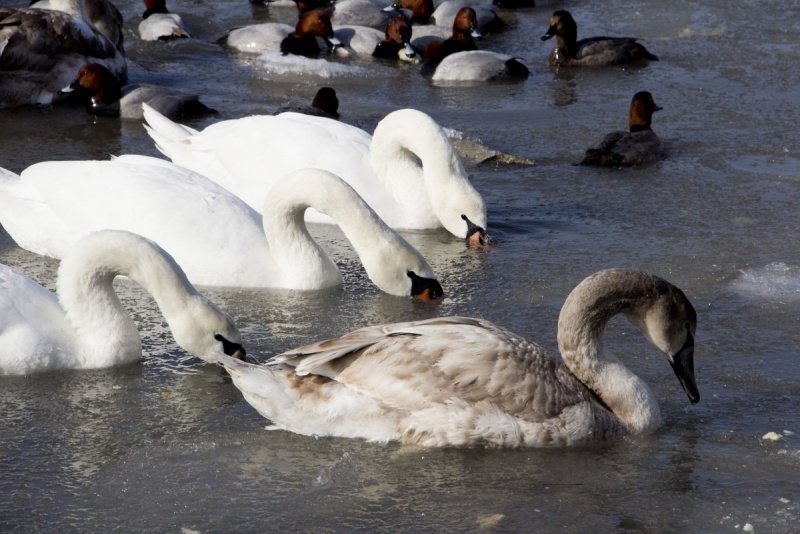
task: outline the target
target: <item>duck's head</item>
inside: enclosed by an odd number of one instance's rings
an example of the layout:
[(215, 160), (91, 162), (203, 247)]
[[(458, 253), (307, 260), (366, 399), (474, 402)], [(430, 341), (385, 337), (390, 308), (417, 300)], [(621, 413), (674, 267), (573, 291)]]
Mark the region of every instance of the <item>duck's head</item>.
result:
[(120, 83), (114, 74), (103, 65), (92, 63), (80, 68), (75, 78), (70, 84), (59, 91), (59, 96), (73, 96), (78, 99), (86, 101), (87, 110), (91, 113), (104, 114), (99, 112), (109, 105), (118, 101), (122, 97)]
[(408, 61), (418, 61), (417, 53), (411, 45), (412, 31), (411, 21), (401, 12), (390, 18), (387, 23), (385, 30), (385, 40), (398, 45), (402, 46), (399, 53), (399, 58)]
[(656, 111), (664, 109), (655, 103), (651, 93), (647, 91), (640, 91), (635, 94), (630, 104), (628, 125), (631, 132), (633, 132), (651, 129), (652, 114)]
[(331, 116), (337, 118), (339, 117), (338, 111), (339, 105), (339, 101), (334, 89), (330, 87), (322, 87), (316, 93), (312, 101), (311, 106), (319, 109)]
[(330, 15), (325, 9), (314, 9), (301, 14), (299, 19), (296, 25), (294, 35), (297, 37), (312, 36), (324, 42), (325, 48), (333, 48), (341, 45), (340, 40), (334, 36)]
[(482, 35), (478, 29), (477, 15), (474, 9), (470, 7), (462, 7), (457, 13), (454, 19), (453, 26), (453, 38), (456, 39), (470, 39), (468, 38), (478, 39), (482, 38)]
[(568, 42), (577, 40), (577, 25), (569, 11), (563, 10), (558, 10), (553, 13), (549, 21), (549, 26), (545, 34), (541, 36), (541, 40), (547, 40), (554, 36), (557, 36), (564, 39)]

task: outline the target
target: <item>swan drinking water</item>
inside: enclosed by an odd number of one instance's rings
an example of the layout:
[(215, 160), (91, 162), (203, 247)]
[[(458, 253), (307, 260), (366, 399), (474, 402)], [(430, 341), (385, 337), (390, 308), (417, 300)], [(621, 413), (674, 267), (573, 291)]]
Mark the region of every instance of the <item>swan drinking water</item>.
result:
[[(429, 116), (417, 110), (405, 109), (390, 113), (378, 124), (372, 136), (360, 129), (334, 120), (293, 113), (284, 113), (277, 116), (254, 116), (218, 122), (198, 131), (171, 121), (144, 104), (146, 128), (159, 150), (174, 162), (206, 176), (224, 187), (257, 209), (276, 178), (302, 167), (314, 167), (331, 171), (351, 185), (366, 202), (392, 229), (431, 229), (443, 227), (457, 237), (469, 239), (474, 244), (485, 245), (486, 208), (482, 197), (470, 184), (461, 161), (442, 128)], [(312, 212), (306, 216), (308, 221), (332, 223), (331, 219)]]
[(611, 269), (588, 276), (568, 296), (559, 315), (558, 340), (561, 358), (548, 354), (543, 348), (485, 320), (456, 317), (365, 327), (340, 337), (289, 351), (260, 366), (225, 357), (223, 363), (247, 401), (276, 427), (307, 435), (357, 437), (379, 442), (396, 441), (426, 446), (567, 446), (605, 439), (615, 435), (653, 432), (661, 423), (657, 400), (647, 385), (612, 355), (604, 353), (600, 337), (609, 318), (623, 312), (668, 359), (692, 404), (700, 401), (693, 368), (696, 311), (680, 289), (662, 279), (637, 270)]
[(302, 216), (310, 205), (333, 217), (356, 250), (371, 280), (386, 293), (428, 299), (442, 297), (442, 289), (424, 258), (398, 234), (386, 226), (349, 185), (330, 173), (316, 169), (301, 169), (276, 182), (261, 204), (263, 216), (226, 190), (201, 175), (165, 160), (144, 156), (123, 156), (107, 161), (43, 162), (29, 167), (19, 176), (10, 172), (0, 175), (0, 222), (18, 245), (33, 252), (61, 258), (81, 236), (100, 229), (124, 229), (154, 239), (174, 256), (194, 284), (248, 287), (268, 287), (305, 290), (322, 289), (343, 283), (338, 267), (310, 236)]
[(102, 231), (90, 235), (79, 241), (65, 256), (58, 269), (57, 296), (20, 273), (0, 264), (0, 375), (18, 375), (55, 370), (104, 368), (137, 361), (142, 353), (141, 341), (135, 324), (122, 305), (112, 286), (115, 276), (126, 276), (140, 284), (154, 297), (178, 344), (186, 350), (208, 362), (216, 362), (226, 354), (237, 358), (244, 357), (240, 335), (231, 319), (195, 290), (173, 258), (151, 241), (132, 233), (120, 231)]

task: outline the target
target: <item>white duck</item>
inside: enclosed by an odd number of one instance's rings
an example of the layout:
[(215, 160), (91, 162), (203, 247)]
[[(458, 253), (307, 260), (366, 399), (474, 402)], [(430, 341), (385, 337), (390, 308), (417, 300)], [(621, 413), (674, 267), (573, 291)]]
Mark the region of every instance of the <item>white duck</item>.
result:
[(120, 80), (126, 80), (127, 68), (125, 57), (112, 42), (96, 29), (86, 17), (83, 0), (50, 0), (51, 9), (21, 8), (0, 8), (0, 107), (9, 107), (29, 104), (50, 105), (59, 90), (69, 84), (83, 65), (90, 63), (99, 63), (106, 67)]
[(263, 203), (263, 217), (239, 199), (203, 176), (167, 161), (145, 156), (124, 156), (108, 161), (45, 162), (31, 166), (19, 176), (9, 172), (0, 179), (0, 223), (23, 249), (58, 258), (65, 256), (76, 241), (87, 234), (100, 229), (125, 229), (155, 240), (175, 257), (193, 283), (203, 285), (265, 287), (310, 290), (340, 285), (343, 279), (336, 265), (310, 236), (303, 220), (303, 212), (311, 205), (333, 217), (351, 242), (374, 284), (387, 293), (424, 299), (441, 297), (442, 289), (424, 258), (398, 234), (386, 226), (349, 186), (330, 173), (315, 169), (302, 169), (277, 182)]
[(341, 337), (302, 347), (279, 355), (263, 366), (225, 358), (223, 363), (247, 401), (277, 428), (307, 435), (361, 438), (378, 442), (396, 441), (425, 446), (567, 446), (602, 440), (615, 435), (653, 432), (661, 423), (657, 400), (645, 382), (625, 367), (617, 358), (603, 351), (601, 337), (608, 319), (623, 312), (659, 350), (665, 353), (692, 404), (700, 401), (692, 366), (697, 313), (680, 288), (652, 275), (636, 270), (614, 269), (599, 272), (586, 278), (569, 294), (559, 316), (558, 337), (561, 359), (523, 338), (484, 320), (459, 317), (442, 318), (361, 328)]
[(186, 350), (212, 364), (226, 354), (244, 358), (240, 336), (233, 322), (189, 283), (179, 265), (155, 243), (132, 233), (119, 231), (105, 231), (92, 234), (79, 241), (65, 256), (58, 269), (57, 296), (14, 269), (0, 264), (0, 375), (19, 375), (56, 370), (104, 368), (138, 361), (142, 352), (141, 341), (136, 326), (115, 293), (112, 284), (115, 276), (126, 276), (140, 284), (154, 297), (178, 344)]
[[(398, 229), (430, 229), (443, 227), (456, 236), (469, 239), (479, 245), (485, 244), (486, 207), (481, 196), (470, 184), (461, 161), (442, 128), (428, 114), (412, 109), (393, 111), (378, 123), (373, 136), (356, 127), (330, 119), (294, 113), (284, 113), (277, 116), (253, 116), (215, 123), (200, 131), (173, 122), (145, 105), (144, 110), (147, 130), (159, 150), (177, 164), (190, 168), (210, 178), (235, 194), (252, 206), (258, 206), (276, 178), (301, 167), (314, 167), (329, 170), (350, 184), (390, 227)], [(311, 213), (307, 220), (331, 223), (330, 219)]]

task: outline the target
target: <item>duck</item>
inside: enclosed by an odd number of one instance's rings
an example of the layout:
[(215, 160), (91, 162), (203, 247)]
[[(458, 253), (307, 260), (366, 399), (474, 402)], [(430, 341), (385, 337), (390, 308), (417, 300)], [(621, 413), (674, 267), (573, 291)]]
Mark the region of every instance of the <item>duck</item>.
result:
[(64, 257), (75, 242), (88, 233), (103, 229), (124, 229), (155, 240), (177, 260), (192, 283), (205, 286), (265, 287), (306, 291), (341, 286), (342, 278), (338, 267), (310, 236), (302, 215), (310, 205), (335, 219), (359, 256), (370, 279), (385, 293), (428, 301), (441, 298), (443, 290), (423, 256), (395, 232), (387, 227), (351, 188), (335, 175), (319, 169), (301, 169), (274, 183), (258, 213), (230, 193), (199, 174), (164, 160), (147, 156), (125, 155), (106, 161), (58, 161), (38, 163), (24, 170), (20, 177), (7, 172), (0, 186), (0, 222), (18, 245), (32, 252), (58, 258)]
[(431, 76), (432, 82), (487, 82), (501, 80), (523, 80), (529, 76), (529, 69), (518, 59), (512, 56), (491, 51), (479, 50), (459, 52), (449, 55), (439, 62)]
[[(110, 0), (84, 0), (84, 6), (86, 15), (89, 21), (104, 35), (114, 44), (118, 51), (124, 55), (124, 40), (123, 25), (124, 21), (122, 15), (115, 5)], [(31, 3), (30, 8), (45, 9), (61, 9), (57, 1), (55, 6), (50, 0), (40, 0)]]
[(587, 150), (581, 164), (586, 165), (612, 167), (635, 166), (647, 164), (663, 158), (665, 154), (661, 141), (651, 128), (652, 114), (663, 108), (656, 104), (651, 93), (647, 91), (639, 91), (632, 98), (629, 110), (628, 131), (617, 131), (607, 134), (599, 145)]
[(464, 7), (470, 7), (475, 10), (478, 22), (478, 29), (482, 32), (487, 32), (497, 31), (507, 26), (494, 10), (484, 4), (468, 0), (446, 0), (435, 6), (433, 0), (395, 0), (388, 6), (384, 8), (385, 12), (399, 11), (405, 13), (415, 25), (433, 24), (447, 28), (451, 28), (459, 11)]
[(380, 58), (415, 62), (419, 62), (419, 56), (411, 43), (412, 39), (412, 23), (402, 12), (388, 18), (385, 28), (384, 37), (374, 46), (371, 56)]
[(301, 14), (294, 28), (286, 24), (273, 22), (250, 25), (234, 29), (218, 41), (241, 52), (250, 53), (260, 53), (267, 51), (298, 55), (309, 57), (316, 57), (322, 52), (329, 52), (342, 44), (334, 34), (329, 13), (323, 9), (314, 9)]
[(127, 68), (125, 57), (108, 38), (98, 31), (86, 17), (83, 0), (50, 0), (51, 9), (21, 8), (0, 8), (0, 107), (11, 107), (27, 105), (49, 106), (57, 98), (59, 90), (71, 82), (80, 67), (88, 63), (101, 63), (121, 80), (126, 80)]
[[(174, 162), (208, 177), (252, 206), (259, 206), (271, 184), (269, 178), (282, 176), (297, 168), (314, 167), (329, 170), (350, 184), (367, 203), (391, 228), (413, 230), (444, 228), (478, 249), (491, 244), (486, 232), (486, 206), (480, 194), (470, 183), (463, 165), (442, 127), (428, 115), (418, 110), (404, 109), (393, 111), (380, 121), (372, 135), (361, 129), (335, 120), (294, 113), (283, 113), (277, 116), (259, 115), (218, 122), (198, 131), (170, 120), (144, 104), (145, 127), (159, 151)], [(312, 212), (306, 214), (306, 221), (332, 223), (331, 219)]]
[(436, 64), (449, 55), (457, 52), (477, 50), (477, 46), (475, 40), (483, 37), (478, 28), (475, 10), (470, 7), (465, 7), (460, 9), (453, 22), (451, 35), (446, 40), (432, 42), (425, 47), (423, 55), (427, 66)]
[(380, 27), (384, 24), (385, 20), (384, 14), (381, 8), (382, 3), (381, 0), (374, 2), (370, 0), (337, 0), (331, 8), (331, 19), (334, 26), (356, 25), (376, 28)]
[(315, 94), (309, 106), (284, 106), (278, 109), (273, 115), (275, 115), (286, 112), (293, 112), (335, 119), (339, 119), (339, 101), (335, 89), (326, 86), (319, 89)]
[(271, 422), (271, 427), (309, 436), (333, 436), (429, 447), (566, 447), (600, 442), (617, 436), (648, 434), (662, 424), (657, 399), (647, 384), (602, 347), (602, 335), (607, 322), (616, 314), (624, 313), (667, 358), (692, 405), (700, 399), (694, 371), (694, 341), (697, 319), (695, 309), (682, 290), (663, 279), (636, 269), (602, 270), (585, 278), (567, 296), (558, 318), (558, 357), (523, 337), (481, 318), (449, 317), (363, 327), (336, 338), (289, 350), (260, 365), (226, 357), (221, 362), (248, 403)]
[(145, 10), (142, 15), (142, 21), (139, 23), (138, 30), (140, 38), (145, 41), (170, 40), (187, 38), (191, 38), (189, 31), (179, 14), (169, 12), (166, 6), (166, 0), (143, 0), (145, 6)]
[(0, 375), (28, 375), (43, 372), (105, 368), (137, 362), (142, 354), (141, 340), (136, 325), (121, 303), (113, 288), (114, 278), (124, 275), (139, 284), (155, 299), (177, 343), (186, 351), (210, 363), (215, 363), (226, 355), (243, 359), (246, 353), (241, 344), (241, 337), (233, 321), (213, 303), (195, 289), (172, 257), (154, 242), (133, 233), (116, 230), (105, 230), (87, 235), (73, 245), (58, 266), (57, 296), (12, 267), (0, 264)]
[(577, 24), (568, 10), (556, 10), (551, 17), (548, 30), (540, 39), (547, 40), (556, 35), (557, 45), (552, 51), (549, 57), (549, 63), (553, 66), (598, 66), (624, 64), (647, 61), (657, 61), (658, 57), (649, 52), (636, 38), (626, 37), (610, 37), (600, 36), (577, 40)]
[(528, 68), (517, 59), (511, 56), (494, 52), (477, 50), (475, 39), (483, 37), (477, 29), (477, 20), (475, 10), (470, 7), (463, 7), (459, 11), (453, 23), (452, 36), (443, 41), (434, 41), (427, 45), (423, 54), (425, 61), (422, 71), (423, 75), (430, 76), (433, 82), (488, 81), (502, 79), (525, 79), (529, 74)]
[(94, 63), (82, 67), (78, 72), (77, 77), (66, 87), (61, 90), (61, 94), (71, 94), (85, 105), (88, 113), (93, 115), (126, 119), (143, 119), (143, 114), (141, 105), (144, 101), (164, 115), (173, 119), (189, 119), (217, 112), (201, 102), (198, 96), (152, 84), (137, 84), (120, 87), (120, 83), (110, 71), (102, 65)]

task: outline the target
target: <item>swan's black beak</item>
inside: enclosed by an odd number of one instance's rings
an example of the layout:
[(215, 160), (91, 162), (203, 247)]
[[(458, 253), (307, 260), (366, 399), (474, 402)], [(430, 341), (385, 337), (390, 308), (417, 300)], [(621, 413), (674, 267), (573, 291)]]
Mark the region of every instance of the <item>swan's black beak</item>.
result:
[(551, 25), (545, 34), (541, 36), (541, 40), (544, 41), (549, 39), (554, 36), (557, 32), (557, 28), (553, 25)]
[(485, 229), (480, 226), (473, 223), (466, 215), (462, 214), (461, 217), (467, 224), (466, 240), (467, 244), (470, 248), (475, 248), (481, 250), (487, 250), (491, 248), (491, 241)]
[(670, 363), (683, 388), (692, 404), (698, 403), (700, 399), (699, 391), (695, 379), (693, 359), (694, 345), (693, 335), (687, 329), (687, 339), (683, 346), (674, 357), (670, 358)]
[(238, 343), (232, 342), (227, 339), (223, 336), (219, 334), (215, 334), (214, 338), (222, 343), (223, 348), (223, 352), (227, 355), (232, 357), (243, 361), (247, 361), (246, 352), (242, 345)]
[(409, 270), (406, 275), (411, 279), (412, 284), (411, 291), (411, 295), (414, 299), (425, 302), (440, 302), (444, 297), (443, 288), (437, 280), (430, 278), (421, 277)]

